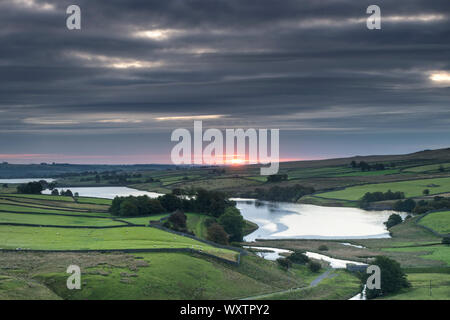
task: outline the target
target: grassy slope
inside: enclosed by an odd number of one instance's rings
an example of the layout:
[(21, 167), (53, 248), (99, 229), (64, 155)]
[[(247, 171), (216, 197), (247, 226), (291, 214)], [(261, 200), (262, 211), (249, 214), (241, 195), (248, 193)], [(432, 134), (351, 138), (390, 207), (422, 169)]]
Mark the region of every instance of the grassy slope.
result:
[(173, 248), (195, 248), (213, 254), (225, 257), (233, 260), (235, 255), (234, 251), (227, 250), (213, 247), (186, 237), (179, 236), (153, 228), (145, 227), (129, 227), (109, 229), (83, 229), (43, 228), (0, 226), (0, 246), (5, 249), (26, 248), (38, 250), (95, 250), (130, 249)]
[(19, 214), (4, 212), (0, 212), (0, 223), (17, 223), (21, 224), (63, 226), (94, 226), (98, 227), (109, 226), (113, 226), (126, 225), (121, 222), (115, 221), (111, 219), (94, 218), (76, 217), (60, 216), (40, 214)]
[(333, 271), (333, 276), (330, 278), (324, 279), (319, 285), (301, 290), (296, 290), (289, 292), (268, 296), (267, 299), (272, 300), (347, 300), (360, 292), (360, 280), (355, 276), (350, 273), (341, 270), (339, 271)]
[(399, 191), (404, 192), (406, 197), (414, 197), (421, 196), (424, 189), (429, 189), (431, 194), (437, 194), (446, 192), (450, 190), (450, 178), (435, 178), (433, 179), (423, 179), (397, 182), (373, 184), (369, 184), (347, 188), (343, 190), (329, 192), (318, 194), (318, 196), (326, 198), (349, 200), (359, 200), (367, 192), (374, 192), (378, 191), (385, 192), (389, 190), (394, 192)]
[(58, 300), (61, 298), (44, 285), (35, 281), (27, 279), (23, 279), (10, 276), (0, 275), (0, 300)]
[[(382, 299), (393, 300), (450, 300), (450, 274), (440, 273), (408, 273), (407, 278), (411, 284), (411, 288), (405, 289), (399, 293), (385, 297)], [(430, 290), (430, 284), (431, 286), (431, 293)]]
[[(120, 253), (116, 254), (106, 254), (92, 253), (88, 254), (60, 253), (34, 254), (33, 253), (0, 253), (0, 257), (4, 263), (0, 267), (0, 272), (7, 275), (12, 272), (11, 265), (19, 269), (14, 273), (17, 277), (29, 279), (44, 284), (64, 299), (223, 299), (232, 299), (288, 289), (294, 287), (306, 286), (310, 281), (294, 273), (281, 270), (276, 263), (268, 261), (252, 256), (243, 257), (241, 265), (237, 267), (226, 265), (213, 260), (191, 255), (179, 253), (146, 253), (137, 255)], [(82, 289), (69, 291), (66, 287), (67, 275), (65, 270), (73, 261), (80, 265), (82, 272)], [(2, 290), (0, 285), (0, 296), (11, 296), (15, 294), (14, 290)]]
[(419, 224), (430, 228), (439, 233), (444, 234), (450, 233), (450, 211), (443, 211), (441, 212), (436, 212), (429, 214), (420, 220)]

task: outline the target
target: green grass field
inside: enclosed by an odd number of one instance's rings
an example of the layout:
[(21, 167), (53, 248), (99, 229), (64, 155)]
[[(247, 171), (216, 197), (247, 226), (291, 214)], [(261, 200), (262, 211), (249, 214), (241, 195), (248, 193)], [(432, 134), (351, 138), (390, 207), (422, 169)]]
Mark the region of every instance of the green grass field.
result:
[(318, 196), (326, 198), (348, 200), (359, 200), (368, 192), (378, 192), (376, 191), (385, 192), (389, 190), (394, 192), (399, 191), (404, 192), (406, 197), (417, 197), (423, 195), (423, 190), (428, 189), (430, 190), (430, 194), (437, 194), (447, 192), (450, 190), (450, 178), (436, 178), (432, 179), (422, 179), (388, 183), (370, 184), (346, 188), (342, 190), (317, 194)]
[(442, 212), (438, 212), (430, 213), (420, 220), (419, 224), (430, 228), (439, 233), (444, 234), (450, 233), (450, 211), (444, 211)]
[(434, 172), (438, 172), (441, 166), (446, 170), (450, 169), (450, 163), (440, 163), (442, 164), (437, 164), (420, 166), (408, 168), (404, 169), (405, 172), (424, 173)]
[(198, 237), (202, 239), (206, 239), (207, 235), (207, 229), (204, 222), (207, 218), (208, 220), (208, 216), (192, 213), (186, 213), (187, 217), (187, 226), (188, 230), (192, 231)]
[(149, 222), (152, 221), (160, 220), (162, 218), (168, 216), (167, 212), (163, 214), (158, 214), (150, 216), (142, 217), (121, 218), (120, 219), (134, 224), (143, 225), (149, 225)]
[(344, 271), (340, 270), (338, 271), (333, 271), (333, 277), (322, 280), (317, 286), (308, 288), (290, 291), (283, 293), (271, 295), (260, 300), (346, 300), (356, 295), (360, 290), (360, 281), (356, 276)]
[[(131, 254), (117, 253), (113, 254), (87, 253), (36, 253), (14, 252), (12, 253), (0, 253), (0, 272), (6, 275), (0, 277), (0, 297), (8, 299), (45, 298), (57, 298), (81, 300), (90, 299), (186, 299), (190, 300), (203, 299), (235, 299), (297, 287), (306, 286), (310, 280), (299, 276), (295, 273), (282, 270), (276, 263), (263, 260), (254, 256), (244, 256), (239, 267), (231, 266), (200, 256), (181, 253), (147, 253)], [(82, 270), (82, 290), (68, 290), (66, 286), (67, 276), (65, 268), (75, 260)], [(28, 295), (22, 295), (22, 289), (33, 283), (43, 290), (35, 291), (30, 290)], [(13, 276), (18, 282), (2, 286), (2, 279), (9, 281)], [(301, 267), (305, 270), (299, 274), (307, 273), (306, 267)]]
[(411, 284), (411, 288), (405, 289), (399, 293), (385, 297), (382, 299), (395, 300), (450, 300), (450, 274), (440, 273), (408, 273), (407, 276), (408, 280)]
[(419, 246), (415, 247), (393, 248), (386, 248), (382, 250), (392, 252), (408, 253), (412, 253), (424, 259), (437, 260), (446, 263), (450, 267), (450, 246), (446, 245), (438, 245), (434, 246)]
[(27, 212), (32, 213), (43, 214), (48, 213), (64, 215), (64, 214), (71, 215), (78, 215), (97, 216), (101, 216), (110, 217), (110, 214), (103, 212), (97, 212), (75, 211), (66, 211), (63, 209), (56, 208), (58, 209), (46, 208), (38, 208), (26, 206), (14, 205), (4, 204), (0, 204), (0, 212)]
[(14, 223), (36, 225), (66, 226), (93, 226), (97, 227), (112, 226), (125, 225), (124, 223), (115, 221), (111, 219), (105, 218), (93, 218), (61, 216), (50, 215), (40, 214), (22, 214), (3, 212), (0, 211), (0, 223)]
[(153, 228), (145, 227), (130, 227), (107, 229), (68, 229), (60, 228), (8, 226), (0, 226), (0, 247), (4, 249), (14, 249), (18, 248), (40, 250), (99, 250), (132, 249), (173, 248), (191, 248), (200, 250), (232, 260), (235, 259), (236, 252), (220, 248), (216, 248), (189, 238), (176, 235)]

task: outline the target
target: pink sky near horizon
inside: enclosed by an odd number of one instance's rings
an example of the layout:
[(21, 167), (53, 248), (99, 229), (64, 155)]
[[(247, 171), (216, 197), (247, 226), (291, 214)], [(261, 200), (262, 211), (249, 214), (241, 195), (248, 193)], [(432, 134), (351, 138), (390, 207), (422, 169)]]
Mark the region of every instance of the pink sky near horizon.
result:
[[(0, 154), (0, 162), (7, 161), (5, 162), (16, 164), (27, 164), (40, 163), (44, 162), (49, 163), (55, 162), (56, 163), (87, 164), (113, 164), (117, 165), (122, 164), (171, 164), (170, 156), (161, 154), (157, 155), (154, 154), (150, 155), (143, 154), (121, 155), (78, 155), (56, 154), (19, 154)], [(280, 162), (311, 160), (319, 160), (323, 158), (281, 158)]]

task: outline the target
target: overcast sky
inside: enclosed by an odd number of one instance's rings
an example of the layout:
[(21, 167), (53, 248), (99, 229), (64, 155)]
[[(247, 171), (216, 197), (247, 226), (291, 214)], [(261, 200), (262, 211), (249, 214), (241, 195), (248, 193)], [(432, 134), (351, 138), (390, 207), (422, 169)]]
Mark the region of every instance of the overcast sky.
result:
[[(388, 1), (344, 0), (111, 0), (0, 0), (0, 161), (27, 163), (47, 161), (82, 163), (170, 163), (171, 133), (174, 128), (193, 128), (193, 119), (202, 119), (204, 126), (219, 128), (279, 128), (281, 159), (310, 159), (369, 154), (403, 153), (450, 146), (450, 4), (448, 0), (392, 0)], [(67, 30), (66, 25), (66, 9), (71, 3), (81, 6), (81, 30)], [(372, 4), (380, 5), (382, 15), (382, 30), (368, 30), (366, 8)]]

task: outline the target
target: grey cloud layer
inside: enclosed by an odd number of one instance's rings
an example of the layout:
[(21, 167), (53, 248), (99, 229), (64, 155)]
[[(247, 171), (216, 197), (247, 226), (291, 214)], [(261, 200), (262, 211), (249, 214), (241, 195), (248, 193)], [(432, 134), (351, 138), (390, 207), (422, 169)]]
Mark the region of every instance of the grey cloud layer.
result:
[[(447, 0), (412, 0), (378, 1), (384, 18), (381, 31), (370, 31), (365, 27), (366, 9), (373, 1), (330, 0), (326, 1), (274, 0), (193, 0), (71, 1), (5, 0), (0, 3), (0, 133), (56, 133), (111, 134), (168, 131), (175, 122), (157, 121), (156, 117), (187, 115), (227, 115), (207, 123), (218, 126), (234, 125), (264, 127), (278, 127), (296, 131), (326, 130), (331, 131), (399, 132), (420, 131), (448, 133), (450, 85), (432, 83), (429, 79), (430, 71), (450, 71), (450, 6)], [(66, 7), (74, 2), (82, 8), (82, 31), (68, 31), (65, 27)], [(137, 32), (153, 30), (148, 38)]]

